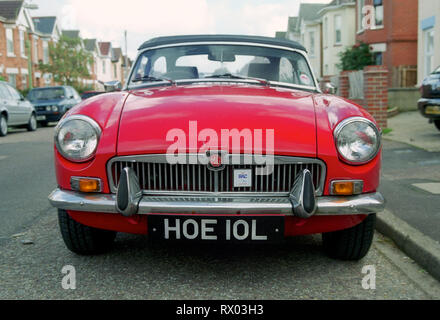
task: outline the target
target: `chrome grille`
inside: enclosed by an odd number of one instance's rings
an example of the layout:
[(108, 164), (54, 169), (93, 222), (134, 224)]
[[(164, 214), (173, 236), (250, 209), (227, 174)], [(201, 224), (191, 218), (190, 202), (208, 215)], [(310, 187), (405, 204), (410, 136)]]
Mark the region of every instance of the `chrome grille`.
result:
[[(141, 189), (146, 193), (159, 194), (164, 192), (179, 193), (264, 193), (286, 194), (290, 192), (296, 175), (304, 169), (308, 169), (312, 174), (314, 184), (318, 194), (322, 192), (323, 180), (325, 176), (325, 166), (323, 162), (317, 159), (286, 157), (275, 157), (275, 162), (272, 174), (268, 175), (256, 175), (256, 169), (264, 166), (253, 164), (230, 164), (220, 171), (210, 171), (205, 164), (172, 164), (167, 163), (164, 155), (150, 155), (152, 156), (123, 157), (115, 158), (110, 161), (108, 167), (109, 180), (112, 192), (116, 191), (122, 169), (126, 167), (132, 168), (138, 177)], [(235, 169), (252, 169), (252, 187), (234, 187), (233, 175)]]

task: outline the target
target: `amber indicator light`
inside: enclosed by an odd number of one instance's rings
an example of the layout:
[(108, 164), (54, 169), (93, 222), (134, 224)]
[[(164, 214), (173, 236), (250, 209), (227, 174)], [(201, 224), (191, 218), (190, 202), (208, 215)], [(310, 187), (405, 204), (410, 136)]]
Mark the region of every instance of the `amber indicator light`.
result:
[(99, 180), (93, 179), (82, 178), (77, 182), (79, 182), (78, 187), (79, 185), (79, 191), (84, 192), (99, 192), (100, 190), (100, 184)]
[(334, 195), (353, 195), (354, 191), (354, 183), (351, 181), (346, 181), (342, 182), (337, 182), (333, 183), (333, 190), (332, 190)]

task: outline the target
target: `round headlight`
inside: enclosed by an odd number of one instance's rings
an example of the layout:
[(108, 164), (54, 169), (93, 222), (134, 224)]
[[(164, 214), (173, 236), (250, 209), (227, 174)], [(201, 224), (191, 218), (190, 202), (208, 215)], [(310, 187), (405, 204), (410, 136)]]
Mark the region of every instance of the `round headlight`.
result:
[(57, 112), (58, 111), (58, 107), (54, 105), (53, 107), (52, 105), (52, 110), (53, 112)]
[(94, 155), (96, 151), (101, 133), (101, 130), (99, 126), (95, 121), (88, 117), (80, 115), (75, 115), (63, 119), (57, 126), (55, 130), (55, 142), (57, 149), (63, 157), (74, 162), (82, 162), (90, 160)]
[(347, 162), (351, 164), (358, 164), (356, 165), (364, 164), (372, 160), (377, 154), (380, 148), (381, 142), (381, 134), (374, 123), (364, 118), (358, 117), (352, 117), (354, 118), (349, 118), (341, 122), (336, 128), (334, 132), (335, 141), (337, 149), (341, 157)]

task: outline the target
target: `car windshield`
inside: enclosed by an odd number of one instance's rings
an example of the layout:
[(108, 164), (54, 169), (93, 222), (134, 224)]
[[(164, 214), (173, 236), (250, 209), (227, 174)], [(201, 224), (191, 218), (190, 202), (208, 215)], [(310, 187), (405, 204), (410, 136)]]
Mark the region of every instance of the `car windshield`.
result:
[(433, 74), (437, 74), (440, 73), (440, 65), (438, 68), (433, 71)]
[(219, 79), (229, 79), (226, 81), (243, 81), (261, 79), (266, 81), (257, 81), (262, 84), (274, 84), (301, 87), (312, 89), (316, 88), (311, 70), (305, 56), (299, 52), (286, 49), (278, 49), (255, 45), (230, 45), (214, 44), (212, 45), (185, 45), (147, 50), (138, 57), (131, 76), (129, 84), (134, 85), (141, 83), (149, 83), (153, 84), (162, 81), (173, 83), (182, 80), (194, 82), (203, 81), (219, 81)]
[(44, 88), (42, 89), (35, 89), (30, 91), (27, 97), (29, 101), (44, 100), (50, 100), (63, 99), (65, 96), (65, 92), (63, 88)]

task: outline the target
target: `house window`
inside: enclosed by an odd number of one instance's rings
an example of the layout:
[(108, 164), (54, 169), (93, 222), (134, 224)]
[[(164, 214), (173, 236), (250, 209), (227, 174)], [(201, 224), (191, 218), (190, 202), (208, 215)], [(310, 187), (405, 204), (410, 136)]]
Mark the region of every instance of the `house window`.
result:
[(15, 88), (16, 88), (16, 75), (14, 74), (8, 74), (8, 83)]
[(13, 34), (13, 30), (9, 28), (7, 28), (6, 31), (7, 49), (7, 55), (10, 56), (14, 56), (14, 43)]
[(115, 63), (114, 68), (114, 76), (117, 80), (117, 67)]
[(365, 0), (359, 0), (358, 3), (357, 12), (358, 10), (358, 31), (362, 31), (364, 29), (362, 24), (363, 22), (364, 15), (362, 11), (363, 11), (363, 7), (365, 6)]
[(424, 31), (425, 53), (425, 77), (429, 75), (433, 70), (432, 71), (433, 67), (434, 45), (434, 29), (432, 28)]
[(315, 55), (315, 32), (311, 32), (309, 33), (310, 49), (310, 55), (313, 56)]
[(375, 16), (375, 26), (378, 27), (382, 27), (383, 25), (384, 13), (383, 0), (374, 0)]
[(107, 73), (106, 72), (106, 62), (105, 59), (102, 63), (102, 66), (103, 74)]
[(21, 75), (22, 85), (22, 90), (26, 90), (28, 87), (28, 76), (24, 74)]
[(335, 44), (341, 44), (342, 38), (342, 20), (340, 15), (335, 15), (334, 18), (335, 36)]
[(373, 58), (375, 62), (375, 65), (382, 65), (383, 63), (383, 53), (381, 52), (376, 52), (374, 53), (373, 54)]
[(43, 41), (43, 63), (45, 64), (49, 63), (49, 48), (48, 43), (47, 41)]
[(36, 39), (34, 39), (33, 42), (34, 47), (33, 52), (33, 59), (35, 63), (38, 63), (38, 40)]
[(323, 28), (324, 32), (324, 40), (323, 38), (324, 46), (327, 47), (328, 45), (328, 17), (325, 17), (324, 22)]
[(19, 31), (20, 48), (20, 53), (22, 57), (26, 57), (25, 46), (25, 38), (24, 31), (22, 30)]

